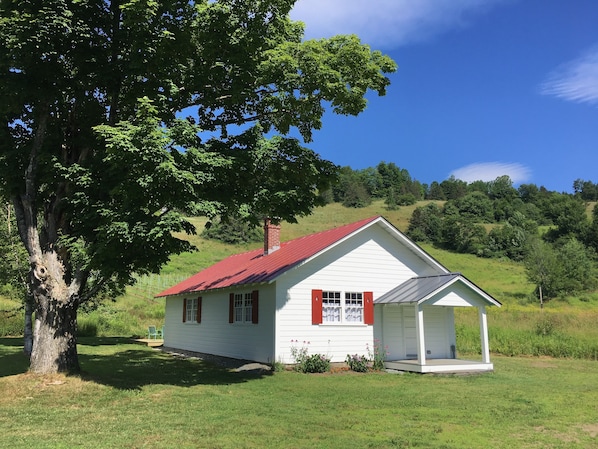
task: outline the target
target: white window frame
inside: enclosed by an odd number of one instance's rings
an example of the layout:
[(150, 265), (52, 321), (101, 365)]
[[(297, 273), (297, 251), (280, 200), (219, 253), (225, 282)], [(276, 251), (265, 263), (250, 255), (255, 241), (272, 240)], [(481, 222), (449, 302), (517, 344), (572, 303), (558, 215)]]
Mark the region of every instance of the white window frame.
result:
[(199, 304), (199, 298), (186, 298), (186, 319), (185, 323), (193, 324), (197, 324), (197, 315)]
[(345, 292), (344, 307), (343, 306), (344, 314), (344, 321), (348, 323), (355, 324), (364, 324), (364, 296), (363, 292)]
[(322, 324), (327, 325), (341, 324), (354, 325), (364, 324), (364, 292), (344, 291), (322, 290)]
[(253, 324), (252, 317), (253, 299), (252, 292), (247, 292), (243, 293), (234, 293), (234, 302), (233, 323), (238, 324)]

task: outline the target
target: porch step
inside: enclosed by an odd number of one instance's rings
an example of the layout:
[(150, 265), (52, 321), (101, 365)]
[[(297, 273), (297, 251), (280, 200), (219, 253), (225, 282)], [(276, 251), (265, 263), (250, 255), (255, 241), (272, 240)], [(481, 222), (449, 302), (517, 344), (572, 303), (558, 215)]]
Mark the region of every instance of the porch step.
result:
[(145, 345), (151, 347), (158, 347), (163, 346), (165, 340), (161, 339), (149, 339), (145, 338), (143, 339), (133, 339), (134, 343)]

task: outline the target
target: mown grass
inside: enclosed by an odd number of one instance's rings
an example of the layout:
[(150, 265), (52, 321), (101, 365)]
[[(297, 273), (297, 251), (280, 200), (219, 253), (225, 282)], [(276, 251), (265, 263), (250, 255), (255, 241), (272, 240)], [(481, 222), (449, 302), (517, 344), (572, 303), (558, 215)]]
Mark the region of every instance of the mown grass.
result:
[(591, 448), (598, 444), (598, 373), (593, 362), (580, 360), (494, 357), (495, 373), (470, 376), (436, 376), (377, 372), (364, 374), (347, 372), (334, 374), (312, 375), (288, 371), (275, 373), (233, 372), (197, 359), (181, 358), (132, 344), (123, 339), (83, 339), (78, 349), (85, 372), (80, 376), (62, 376), (40, 377), (25, 373), (27, 364), (20, 352), (21, 340), (0, 338), (0, 447), (21, 448), (142, 448), (149, 447), (207, 448), (453, 448)]

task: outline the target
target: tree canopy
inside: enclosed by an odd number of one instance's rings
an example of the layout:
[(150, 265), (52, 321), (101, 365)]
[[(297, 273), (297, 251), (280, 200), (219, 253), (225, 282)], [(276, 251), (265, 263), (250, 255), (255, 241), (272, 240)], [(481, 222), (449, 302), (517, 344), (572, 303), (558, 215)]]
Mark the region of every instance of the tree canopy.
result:
[(20, 237), (28, 253), (30, 265), (29, 287), (35, 301), (36, 330), (30, 368), (36, 372), (71, 371), (79, 368), (76, 346), (76, 319), (78, 306), (102, 293), (133, 282), (133, 274), (158, 271), (171, 254), (191, 249), (188, 243), (173, 236), (174, 231), (195, 232), (183, 213), (224, 214), (233, 211), (249, 218), (265, 215), (291, 221), (322, 202), (317, 193), (326, 189), (338, 169), (289, 135), (294, 129), (304, 142), (310, 142), (313, 129), (320, 129), (326, 107), (339, 114), (358, 115), (366, 106), (365, 92), (372, 90), (383, 96), (396, 65), (390, 58), (370, 48), (353, 35), (303, 41), (303, 25), (287, 17), (295, 0), (113, 0), (0, 0), (0, 151), (1, 191), (14, 205)]

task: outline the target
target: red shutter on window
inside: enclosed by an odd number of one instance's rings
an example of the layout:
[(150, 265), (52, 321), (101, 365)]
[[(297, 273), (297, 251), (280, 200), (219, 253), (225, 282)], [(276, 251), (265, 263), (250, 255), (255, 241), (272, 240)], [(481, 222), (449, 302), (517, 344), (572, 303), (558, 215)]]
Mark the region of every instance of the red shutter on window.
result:
[(229, 323), (233, 323), (234, 321), (234, 293), (230, 293), (229, 298)]
[(198, 297), (197, 304), (196, 321), (197, 323), (201, 323), (202, 305), (202, 297)]
[(364, 324), (369, 325), (374, 325), (374, 311), (373, 292), (364, 292)]
[(258, 312), (259, 296), (259, 292), (258, 290), (254, 290), (253, 292), (252, 290), (252, 323), (254, 324), (258, 324)]
[(322, 324), (322, 290), (312, 290), (312, 324)]
[(186, 322), (186, 314), (187, 304), (187, 300), (185, 297), (183, 300), (183, 317), (182, 321), (185, 322)]

